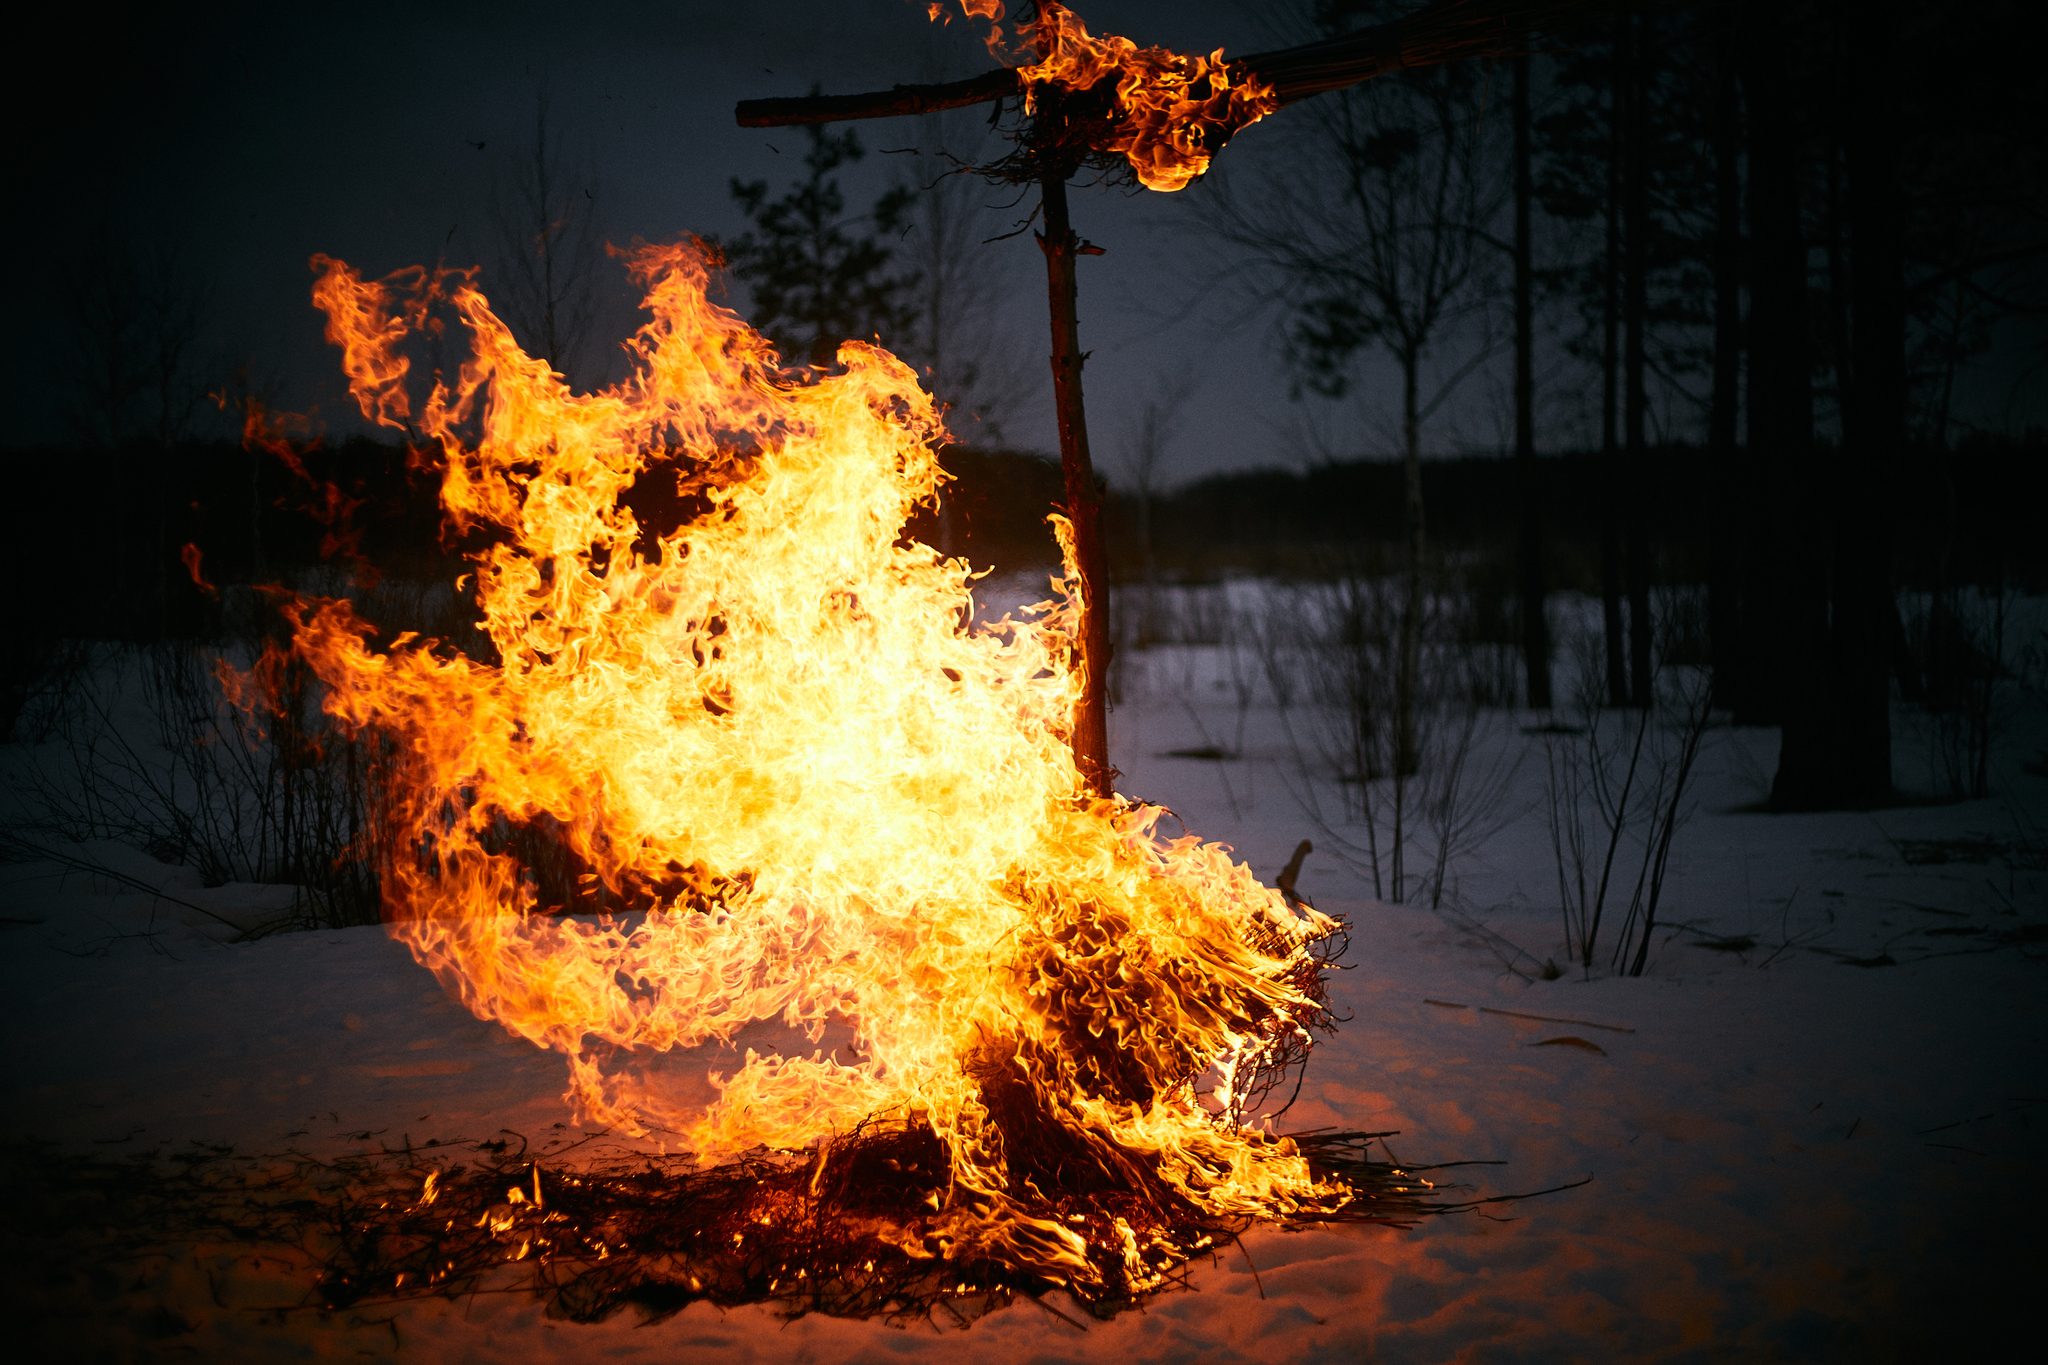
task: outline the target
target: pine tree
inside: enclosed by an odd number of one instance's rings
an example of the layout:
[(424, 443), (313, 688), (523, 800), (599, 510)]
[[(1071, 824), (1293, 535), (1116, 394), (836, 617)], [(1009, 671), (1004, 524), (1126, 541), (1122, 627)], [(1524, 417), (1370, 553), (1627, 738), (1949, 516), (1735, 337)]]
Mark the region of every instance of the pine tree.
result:
[(853, 131), (835, 135), (820, 124), (808, 128), (811, 146), (804, 160), (809, 173), (772, 201), (767, 181), (731, 181), (731, 193), (755, 229), (726, 245), (733, 272), (752, 292), (754, 326), (775, 341), (789, 361), (830, 364), (840, 343), (849, 339), (889, 339), (909, 332), (914, 322), (914, 272), (890, 273), (893, 251), (882, 239), (900, 228), (913, 196), (900, 186), (883, 195), (868, 214), (848, 218), (845, 197), (833, 172), (862, 158), (865, 152)]

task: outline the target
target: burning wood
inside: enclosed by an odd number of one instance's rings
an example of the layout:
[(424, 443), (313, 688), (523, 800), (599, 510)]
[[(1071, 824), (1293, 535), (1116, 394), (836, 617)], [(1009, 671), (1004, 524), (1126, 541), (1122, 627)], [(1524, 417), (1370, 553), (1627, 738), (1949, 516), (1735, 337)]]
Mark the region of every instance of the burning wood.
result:
[[(973, 628), (971, 569), (899, 536), (912, 509), (939, 488), (939, 418), (909, 369), (879, 347), (848, 342), (833, 373), (794, 372), (738, 317), (711, 304), (708, 253), (688, 244), (640, 249), (629, 258), (653, 316), (631, 343), (637, 372), (620, 386), (584, 396), (520, 351), (466, 273), (410, 271), (377, 283), (323, 257), (315, 294), (364, 414), (432, 442), (447, 520), (485, 543), (472, 557), (489, 662), (405, 635), (380, 652), (346, 600), (295, 601), (295, 646), (326, 684), (329, 714), (390, 741), (378, 851), (389, 929), (475, 1012), (566, 1058), (575, 1112), (713, 1161), (817, 1147), (815, 1171), (761, 1184), (763, 1201), (839, 1188), (868, 1158), (905, 1172), (907, 1202), (845, 1217), (914, 1260), (994, 1266), (1089, 1295), (1130, 1296), (1239, 1219), (1342, 1216), (1354, 1187), (1312, 1167), (1300, 1144), (1241, 1126), (1249, 1106), (1305, 1060), (1313, 1029), (1329, 1027), (1321, 974), (1343, 926), (1261, 884), (1222, 847), (1158, 834), (1159, 809), (1093, 794), (1067, 743), (1086, 679), (1073, 645), (1082, 607), (1073, 569), (1026, 618)], [(645, 1056), (725, 1041), (754, 1020), (780, 1019), (820, 1043), (828, 1026), (852, 1030), (850, 1055), (747, 1056), (703, 1111), (680, 1103), (636, 1066)], [(680, 527), (641, 526), (622, 495), (655, 468), (676, 471), (708, 510)], [(406, 346), (461, 332), (472, 356), (418, 393)], [(529, 851), (540, 831), (577, 869), (569, 904), (553, 905)], [(576, 1197), (558, 1183), (546, 1207), (556, 1215)]]

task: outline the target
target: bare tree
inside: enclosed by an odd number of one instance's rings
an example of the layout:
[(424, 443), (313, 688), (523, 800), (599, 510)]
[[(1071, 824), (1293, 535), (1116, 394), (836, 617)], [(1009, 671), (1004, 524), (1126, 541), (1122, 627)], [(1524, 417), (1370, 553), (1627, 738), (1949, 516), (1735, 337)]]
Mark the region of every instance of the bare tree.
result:
[(1497, 214), (1504, 197), (1485, 155), (1480, 109), (1486, 72), (1463, 66), (1403, 72), (1305, 104), (1297, 114), (1296, 156), (1250, 185), (1229, 181), (1210, 200), (1210, 222), (1220, 237), (1248, 253), (1253, 268), (1278, 285), (1287, 310), (1286, 342), (1308, 388), (1335, 398), (1350, 389), (1360, 357), (1382, 348), (1398, 367), (1405, 484), (1406, 592), (1399, 625), (1394, 694), (1396, 768), (1413, 773), (1420, 759), (1416, 730), (1426, 551), (1421, 455), (1422, 426), (1494, 351), (1490, 336), (1467, 339), (1465, 360), (1447, 373), (1429, 364), (1432, 351), (1468, 321), (1485, 319), (1483, 269), (1492, 256), (1474, 230)]
[(1718, 704), (1731, 709), (1744, 686), (1743, 671), (1749, 663), (1741, 651), (1741, 536), (1745, 487), (1737, 439), (1742, 371), (1742, 116), (1738, 81), (1739, 53), (1735, 14), (1722, 12), (1710, 25), (1714, 69), (1711, 130), (1714, 165), (1714, 211), (1711, 265), (1714, 287), (1713, 374), (1706, 443), (1713, 463), (1709, 571), (1713, 683)]
[(572, 383), (583, 387), (603, 380), (602, 368), (585, 353), (602, 301), (598, 286), (604, 253), (597, 171), (587, 160), (572, 154), (561, 132), (551, 124), (552, 92), (544, 80), (535, 90), (532, 132), (495, 171), (488, 201), (494, 263), (486, 288), (495, 310), (534, 355), (545, 359)]
[(143, 441), (165, 448), (191, 435), (207, 401), (208, 373), (199, 353), (201, 323), (211, 288), (191, 269), (177, 243), (164, 239), (142, 241), (104, 219), (88, 234), (61, 284), (77, 386), (65, 406), (65, 417), (80, 439), (111, 448)]
[(1022, 357), (1001, 320), (1004, 301), (1014, 293), (1015, 255), (988, 243), (993, 234), (987, 186), (970, 171), (982, 160), (990, 134), (985, 118), (944, 112), (923, 115), (914, 156), (915, 191), (906, 208), (902, 255), (915, 270), (913, 335), (891, 345), (926, 370), (932, 393), (954, 413), (953, 435), (967, 444), (1000, 444), (1003, 417), (1026, 403), (1044, 380), (1040, 366)]
[(1513, 122), (1514, 232), (1511, 253), (1513, 265), (1515, 453), (1521, 506), (1518, 519), (1517, 572), (1521, 638), (1528, 705), (1545, 711), (1551, 708), (1550, 640), (1545, 611), (1542, 484), (1536, 461), (1534, 426), (1534, 326), (1531, 212), (1534, 195), (1530, 59), (1524, 55), (1514, 60), (1511, 110)]
[(1634, 717), (1603, 714), (1602, 645), (1582, 633), (1576, 642), (1578, 662), (1572, 724), (1549, 727), (1541, 737), (1546, 773), (1546, 819), (1552, 841), (1567, 953), (1587, 976), (1592, 973), (1606, 911), (1617, 908), (1623, 916), (1608, 961), (1613, 971), (1642, 975), (1667, 879), (1674, 840), (1695, 809), (1692, 784), (1712, 717), (1710, 675), (1694, 667), (1663, 667), (1653, 678), (1651, 706), (1639, 706)]
[(174, 557), (169, 532), (174, 483), (173, 448), (197, 434), (216, 368), (200, 356), (201, 331), (210, 288), (189, 264), (175, 239), (146, 238), (104, 219), (86, 237), (61, 283), (76, 382), (63, 411), (78, 440), (113, 452), (134, 504), (147, 510), (146, 530), (116, 537), (135, 625), (161, 632), (165, 627)]
[(1152, 503), (1160, 488), (1161, 465), (1194, 384), (1193, 376), (1184, 374), (1172, 379), (1162, 378), (1145, 402), (1121, 449), (1120, 469), (1136, 503), (1138, 540), (1144, 581), (1141, 611), (1135, 634), (1136, 646), (1145, 649), (1157, 640), (1158, 567), (1152, 532)]
[[(1291, 749), (1292, 775), (1282, 768), (1282, 779), (1317, 834), (1317, 845), (1369, 881), (1376, 897), (1443, 908), (1458, 901), (1453, 867), (1504, 826), (1513, 813), (1504, 809), (1523, 751), (1513, 742), (1494, 744), (1498, 728), (1514, 724), (1512, 716), (1486, 709), (1469, 689), (1460, 695), (1456, 676), (1471, 664), (1449, 635), (1442, 612), (1427, 624), (1429, 640), (1421, 658), (1433, 675), (1419, 691), (1428, 701), (1413, 721), (1421, 761), (1413, 774), (1391, 763), (1397, 735), (1388, 680), (1394, 677), (1404, 590), (1367, 561), (1335, 566), (1332, 581), (1297, 591), (1283, 613), (1294, 625), (1292, 644), (1311, 661), (1312, 701), (1305, 732), (1298, 730), (1284, 705), (1279, 716)], [(1265, 645), (1269, 677), (1281, 652)], [(1334, 784), (1336, 801), (1323, 795)]]

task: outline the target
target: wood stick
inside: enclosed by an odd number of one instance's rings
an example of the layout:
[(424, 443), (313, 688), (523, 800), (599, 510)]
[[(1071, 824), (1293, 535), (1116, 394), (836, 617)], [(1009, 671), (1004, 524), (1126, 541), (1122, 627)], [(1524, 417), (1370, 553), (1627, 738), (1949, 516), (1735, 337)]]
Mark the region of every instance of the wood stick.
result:
[(1296, 883), (1303, 860), (1314, 849), (1311, 841), (1305, 839), (1299, 843), (1289, 861), (1275, 881), (1275, 885), (1291, 905), (1301, 901), (1296, 891)]

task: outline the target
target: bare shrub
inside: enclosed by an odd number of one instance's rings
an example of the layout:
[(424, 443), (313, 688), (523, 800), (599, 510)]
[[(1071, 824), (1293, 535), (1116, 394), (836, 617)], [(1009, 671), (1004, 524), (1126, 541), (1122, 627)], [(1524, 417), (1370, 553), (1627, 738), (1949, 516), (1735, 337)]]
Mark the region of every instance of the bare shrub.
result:
[[(1657, 671), (1650, 708), (1602, 711), (1600, 640), (1583, 632), (1575, 641), (1578, 666), (1570, 723), (1553, 725), (1541, 732), (1546, 768), (1546, 817), (1551, 837), (1568, 953), (1590, 975), (1610, 907), (1621, 912), (1607, 966), (1637, 976), (1645, 970), (1675, 836), (1694, 810), (1687, 793), (1711, 719), (1709, 674), (1699, 668), (1667, 666)], [(1629, 892), (1625, 906), (1619, 899), (1624, 885)]]
[[(1419, 685), (1410, 693), (1399, 687), (1403, 625), (1410, 607), (1408, 586), (1395, 577), (1353, 571), (1296, 594), (1302, 656), (1310, 664), (1310, 707), (1299, 729), (1283, 707), (1282, 717), (1294, 756), (1293, 792), (1328, 852), (1370, 882), (1377, 898), (1445, 906), (1454, 864), (1507, 822), (1500, 812), (1520, 761), (1520, 746), (1489, 742), (1499, 728), (1513, 724), (1510, 713), (1486, 707), (1471, 682), (1477, 666), (1470, 643), (1458, 637), (1462, 597), (1440, 594), (1431, 600), (1423, 626)], [(1322, 792), (1334, 784), (1338, 800), (1326, 803)]]
[[(107, 652), (73, 698), (74, 708), (32, 760), (21, 781), (28, 808), (18, 830), (28, 842), (113, 840), (141, 849), (162, 862), (192, 865), (210, 885), (253, 882), (298, 885), (304, 893), (285, 927), (336, 927), (377, 921), (377, 887), (367, 856), (372, 823), (368, 792), (373, 753), (335, 733), (319, 711), (316, 687), (306, 666), (275, 649), (257, 657), (190, 642), (172, 641)], [(230, 692), (221, 682), (240, 676)]]
[[(191, 865), (209, 885), (243, 882), (294, 885), (303, 891), (294, 909), (276, 928), (333, 928), (378, 922), (379, 892), (372, 855), (377, 831), (373, 781), (386, 740), (343, 735), (320, 708), (322, 689), (308, 667), (273, 638), (256, 633), (257, 612), (244, 609), (236, 637), (214, 642), (168, 640), (142, 646), (99, 646), (88, 665), (72, 671), (62, 698), (47, 703), (38, 743), (28, 750), (16, 772), (17, 802), (8, 833), (16, 851), (109, 839), (141, 849), (162, 862)], [(314, 585), (353, 596), (368, 619), (405, 625), (473, 653), (489, 647), (447, 586), (390, 579), (367, 592), (334, 578)]]
[(1939, 590), (1920, 601), (1905, 603), (1902, 612), (1908, 643), (1921, 669), (1920, 703), (1931, 782), (1937, 791), (1957, 801), (1991, 796), (1990, 757), (2009, 726), (2016, 707), (2016, 689), (2008, 686), (2016, 677), (2010, 632), (2016, 590), (2002, 584), (1990, 590)]
[(81, 677), (91, 668), (94, 650), (88, 641), (30, 634), (16, 641), (0, 669), (0, 740), (12, 739), (32, 745), (43, 743), (65, 723), (76, 707)]

